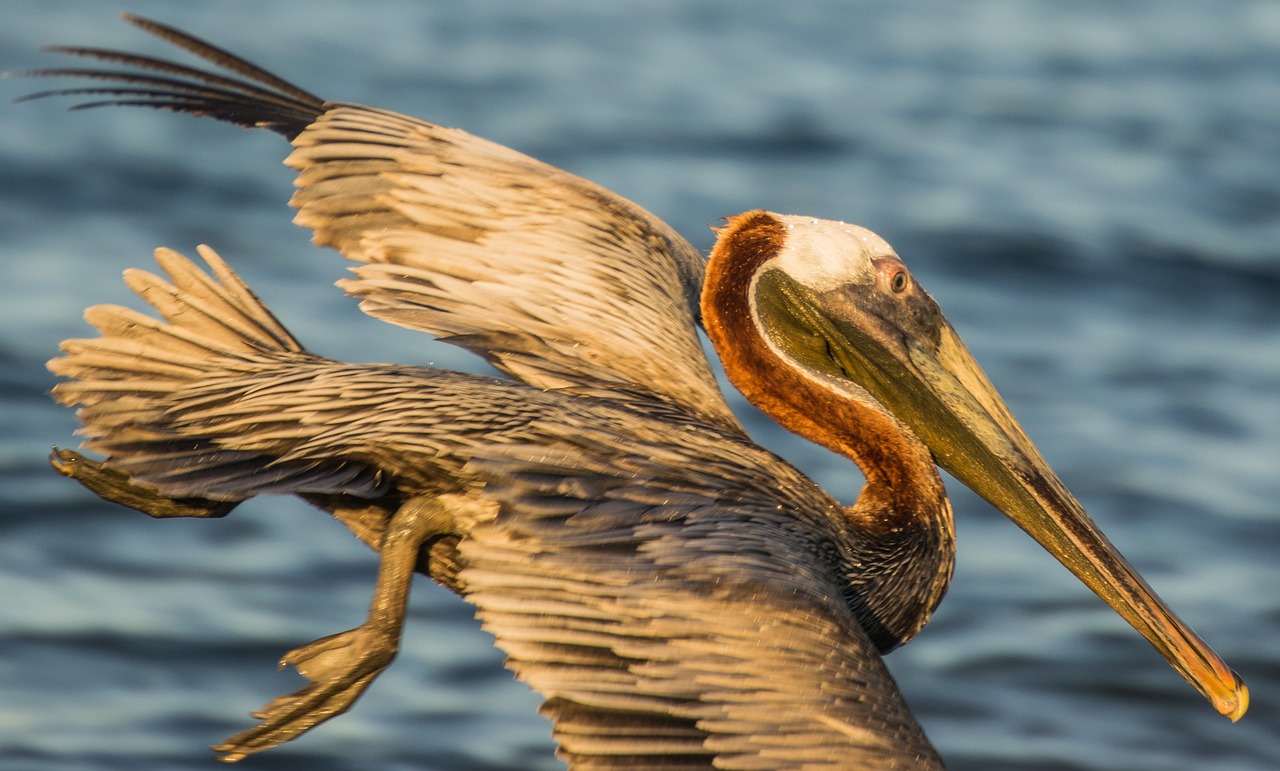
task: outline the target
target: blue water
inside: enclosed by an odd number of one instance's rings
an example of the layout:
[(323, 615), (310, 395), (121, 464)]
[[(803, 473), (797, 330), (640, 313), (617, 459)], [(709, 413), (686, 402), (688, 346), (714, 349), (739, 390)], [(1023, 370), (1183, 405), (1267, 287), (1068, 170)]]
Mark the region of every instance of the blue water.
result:
[[(718, 218), (754, 207), (857, 221), (886, 236), (930, 289), (1059, 474), (1154, 586), (1250, 683), (1254, 706), (1236, 726), (1217, 716), (1139, 637), (1002, 517), (953, 483), (960, 542), (955, 584), (931, 626), (888, 662), (932, 738), (954, 769), (1272, 769), (1280, 767), (1280, 75), (1280, 4), (1244, 1), (781, 3), (760, 0), (628, 3), (279, 0), (179, 4), (145, 0), (128, 7), (213, 39), (329, 98), (367, 102), (466, 128), (594, 179), (651, 209), (706, 249)], [(289, 223), (290, 177), (278, 137), (172, 116), (120, 110), (67, 115), (57, 103), (0, 106), (0, 768), (4, 769), (213, 769), (206, 746), (248, 725), (248, 711), (299, 683), (272, 665), (284, 650), (361, 621), (376, 568), (371, 554), (327, 518), (288, 500), (259, 501), (218, 522), (159, 522), (98, 502), (45, 467), (50, 444), (73, 444), (74, 419), (45, 396), (54, 379), (42, 367), (61, 339), (88, 334), (79, 314), (89, 303), (129, 301), (118, 275), (160, 246), (215, 245), (308, 345), (333, 357), (477, 367), (466, 355), (366, 318), (331, 285), (345, 265)], [(353, 711), (296, 742), (247, 761), (257, 769), (556, 769), (547, 727), (460, 601), (422, 580), (415, 595), (403, 656)], [(99, 1), (11, 0), (0, 24), (0, 69), (53, 64), (39, 43), (152, 46)], [(753, 417), (752, 433), (847, 501), (860, 484), (850, 466)], [(34, 84), (1, 82), (4, 102)]]

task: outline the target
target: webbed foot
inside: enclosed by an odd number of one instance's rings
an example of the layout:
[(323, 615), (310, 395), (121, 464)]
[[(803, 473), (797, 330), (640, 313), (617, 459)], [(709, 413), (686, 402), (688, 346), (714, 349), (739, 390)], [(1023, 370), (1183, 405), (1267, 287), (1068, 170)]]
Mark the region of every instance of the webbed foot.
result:
[(348, 710), (371, 683), (393, 661), (398, 649), (399, 629), (384, 629), (370, 622), (359, 627), (322, 638), (289, 652), (281, 659), (280, 666), (291, 665), (312, 683), (294, 693), (274, 699), (252, 716), (262, 722), (257, 726), (213, 747), (222, 762), (235, 762), (249, 755), (292, 739), (320, 723)]
[(398, 650), (411, 582), (422, 544), (430, 538), (450, 533), (454, 527), (452, 518), (436, 498), (420, 497), (407, 500), (394, 512), (383, 534), (379, 572), (367, 622), (359, 627), (314, 641), (285, 655), (280, 665), (292, 665), (312, 683), (293, 693), (273, 700), (254, 716), (261, 724), (212, 747), (222, 762), (233, 762), (297, 737), (320, 723), (346, 711), (385, 668), (390, 664)]
[(103, 462), (89, 459), (76, 451), (55, 447), (50, 456), (50, 464), (59, 474), (73, 479), (105, 500), (135, 509), (155, 518), (193, 517), (202, 518), (222, 518), (237, 505), (239, 501), (218, 501), (196, 497), (173, 498), (165, 496), (152, 489), (136, 483), (125, 473), (109, 467)]

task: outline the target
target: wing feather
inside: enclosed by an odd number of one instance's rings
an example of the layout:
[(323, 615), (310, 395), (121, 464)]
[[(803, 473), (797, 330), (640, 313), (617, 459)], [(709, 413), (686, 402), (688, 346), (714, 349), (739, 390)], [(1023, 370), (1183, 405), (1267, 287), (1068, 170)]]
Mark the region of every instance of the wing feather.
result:
[(296, 145), (286, 163), (297, 170), (296, 222), (315, 231), (315, 240), (362, 264), (343, 285), (375, 317), (436, 335), (479, 354), (500, 369), (539, 388), (573, 389), (579, 394), (655, 399), (741, 436), (743, 432), (721, 395), (697, 336), (697, 315), (705, 258), (661, 220), (617, 194), (510, 149), (456, 130), (384, 110), (326, 101), (214, 45), (157, 22), (126, 14), (124, 20), (202, 59), (228, 75), (129, 52), (63, 45), (50, 50), (118, 66), (110, 68), (52, 68), (19, 73), (28, 76), (88, 79), (93, 86), (40, 92), (27, 98), (63, 95), (103, 97), (78, 107), (121, 105), (173, 110), (278, 132)]
[(725, 429), (741, 432), (717, 386), (698, 339), (696, 317), (704, 260), (691, 246), (652, 214), (600, 187), (511, 150), (462, 132), (390, 112), (354, 105), (333, 105), (297, 138), (287, 164), (299, 171), (294, 199), (298, 224), (314, 229), (317, 241), (362, 264), (340, 286), (362, 300), (361, 309), (382, 320), (431, 333), (482, 355), (496, 367), (535, 386), (630, 394), (670, 403)]
[[(483, 623), (509, 657), (508, 666), (547, 699), (542, 711), (553, 719), (562, 757), (574, 768), (875, 769), (936, 769), (942, 766), (869, 639), (841, 597), (841, 573), (825, 562), (817, 546), (822, 528), (793, 526), (826, 502), (803, 484), (751, 489), (730, 476), (718, 488), (697, 478), (705, 471), (696, 448), (683, 467), (639, 461), (639, 473), (615, 465), (611, 476), (590, 468), (606, 451), (607, 438), (586, 432), (577, 449), (533, 452), (518, 448), (487, 449), (468, 468), (487, 479), (486, 494), (502, 501), (499, 517), (476, 527), (459, 548), (466, 566), (460, 575)], [(576, 496), (572, 477), (586, 473), (588, 495)], [(730, 488), (733, 503), (716, 496)], [(761, 459), (743, 460), (744, 469)]]

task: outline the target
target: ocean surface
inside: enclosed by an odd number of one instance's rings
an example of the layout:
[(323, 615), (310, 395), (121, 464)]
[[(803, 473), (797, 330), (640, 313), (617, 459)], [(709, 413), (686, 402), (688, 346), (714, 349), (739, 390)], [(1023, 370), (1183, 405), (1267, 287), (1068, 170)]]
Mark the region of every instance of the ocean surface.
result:
[[(365, 102), (464, 128), (595, 180), (657, 213), (705, 250), (719, 218), (755, 207), (859, 222), (886, 237), (935, 296), (1050, 463), (1150, 583), (1250, 684), (1254, 706), (1238, 725), (1221, 718), (1124, 623), (996, 511), (951, 482), (959, 534), (958, 566), (951, 592), (921, 637), (887, 660), (914, 710), (954, 770), (1043, 769), (1280, 769), (1280, 17), (1274, 0), (1018, 2), (657, 2), (236, 0), (212, 3), (10, 0), (0, 22), (0, 70), (64, 63), (37, 48), (49, 42), (170, 51), (115, 19), (121, 9), (152, 16), (221, 44), (329, 99)], [(346, 265), (290, 223), (290, 176), (278, 136), (182, 117), (127, 109), (65, 113), (66, 102), (8, 103), (45, 83), (0, 81), (0, 769), (49, 771), (214, 769), (207, 746), (250, 725), (249, 712), (300, 681), (273, 666), (284, 650), (362, 621), (376, 568), (373, 555), (327, 517), (291, 500), (259, 500), (221, 521), (158, 521), (101, 502), (47, 468), (50, 445), (75, 446), (73, 416), (46, 396), (55, 379), (43, 367), (62, 339), (89, 334), (80, 312), (91, 303), (134, 301), (118, 279), (123, 268), (150, 265), (152, 248), (214, 245), (309, 347), (332, 357), (481, 369), (469, 355), (364, 317), (332, 284)], [(503, 771), (559, 768), (536, 697), (510, 676), (466, 605), (424, 579), (417, 584), (402, 655), (350, 714), (243, 764), (250, 769)], [(755, 437), (850, 502), (861, 484), (856, 470), (761, 419), (736, 399)]]

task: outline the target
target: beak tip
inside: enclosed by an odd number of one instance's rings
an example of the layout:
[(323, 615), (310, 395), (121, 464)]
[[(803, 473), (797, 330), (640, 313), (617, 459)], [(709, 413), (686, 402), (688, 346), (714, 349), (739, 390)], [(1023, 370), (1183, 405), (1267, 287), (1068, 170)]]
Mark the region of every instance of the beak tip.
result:
[(1234, 679), (1234, 699), (1224, 700), (1219, 706), (1219, 711), (1233, 722), (1238, 721), (1247, 711), (1249, 704), (1249, 694), (1247, 686), (1236, 672), (1232, 669), (1231, 674)]

